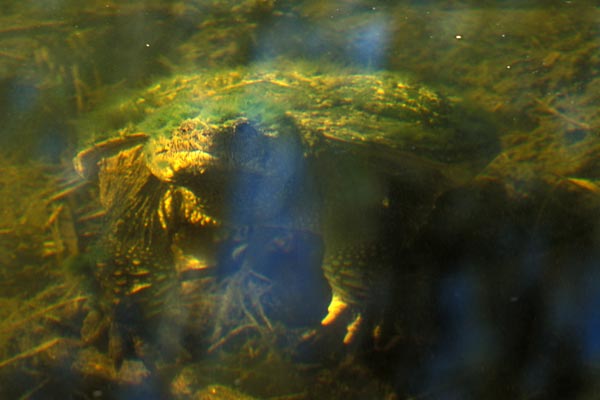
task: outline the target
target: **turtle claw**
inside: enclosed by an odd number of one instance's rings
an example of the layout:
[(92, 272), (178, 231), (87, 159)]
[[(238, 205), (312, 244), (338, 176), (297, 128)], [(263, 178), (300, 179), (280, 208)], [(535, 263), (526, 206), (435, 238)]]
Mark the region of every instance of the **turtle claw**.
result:
[(339, 318), (348, 308), (348, 304), (338, 295), (334, 294), (330, 303), (328, 307), (328, 313), (321, 322), (321, 326), (326, 326), (331, 324)]
[(351, 307), (340, 295), (334, 294), (328, 308), (328, 313), (321, 322), (321, 326), (328, 326), (333, 324), (338, 321), (345, 320), (345, 315), (351, 313), (352, 319), (346, 327), (346, 332), (343, 341), (344, 345), (352, 344), (360, 331), (363, 324), (363, 315), (359, 312), (352, 312)]
[(356, 337), (362, 326), (363, 318), (361, 314), (358, 314), (351, 323), (347, 325), (346, 330), (346, 335), (344, 336), (343, 343), (346, 345), (353, 343)]

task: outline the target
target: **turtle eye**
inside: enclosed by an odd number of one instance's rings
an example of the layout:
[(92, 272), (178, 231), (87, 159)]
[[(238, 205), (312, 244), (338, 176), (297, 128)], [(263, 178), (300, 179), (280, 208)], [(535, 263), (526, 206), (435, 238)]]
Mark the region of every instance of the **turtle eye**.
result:
[(245, 122), (238, 124), (235, 128), (235, 134), (237, 139), (246, 140), (252, 139), (258, 137), (259, 133), (251, 124), (247, 122)]

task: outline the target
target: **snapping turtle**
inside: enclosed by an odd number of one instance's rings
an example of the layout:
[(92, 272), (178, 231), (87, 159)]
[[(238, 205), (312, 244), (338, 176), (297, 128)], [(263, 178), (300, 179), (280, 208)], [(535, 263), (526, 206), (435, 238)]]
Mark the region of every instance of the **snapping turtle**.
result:
[[(328, 326), (341, 319), (350, 324), (344, 342), (350, 342), (362, 320), (375, 321), (385, 298), (389, 274), (402, 265), (401, 252), (408, 246), (441, 192), (463, 181), (496, 151), (496, 139), (488, 124), (459, 104), (420, 86), (408, 84), (396, 74), (385, 72), (361, 74), (297, 64), (272, 67), (263, 64), (254, 69), (210, 72), (176, 76), (162, 81), (103, 115), (108, 121), (129, 120), (116, 137), (98, 143), (79, 153), (74, 161), (76, 170), (85, 178), (98, 181), (100, 200), (107, 212), (95, 271), (111, 321), (111, 350), (118, 355), (122, 347), (135, 347), (135, 326), (151, 320), (164, 325), (164, 310), (172, 306), (173, 291), (191, 276), (214, 274), (222, 280), (243, 270), (257, 282), (269, 283), (257, 303), (243, 304), (241, 308), (258, 307), (261, 318), (303, 326), (320, 322)], [(256, 284), (242, 286), (251, 292)], [(220, 302), (229, 302), (229, 293)]]

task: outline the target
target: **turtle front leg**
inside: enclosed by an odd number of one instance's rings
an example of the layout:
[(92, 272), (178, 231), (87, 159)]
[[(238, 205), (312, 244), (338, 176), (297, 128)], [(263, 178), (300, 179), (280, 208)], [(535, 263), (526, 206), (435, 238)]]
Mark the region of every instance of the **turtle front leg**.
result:
[(360, 244), (346, 245), (328, 251), (323, 262), (323, 268), (333, 293), (327, 314), (321, 321), (321, 325), (325, 327), (337, 327), (341, 324), (346, 325), (343, 340), (344, 345), (349, 345), (360, 341), (359, 338), (377, 341), (383, 323), (384, 307), (390, 291), (389, 272), (392, 258), (389, 250), (376, 243), (358, 243)]

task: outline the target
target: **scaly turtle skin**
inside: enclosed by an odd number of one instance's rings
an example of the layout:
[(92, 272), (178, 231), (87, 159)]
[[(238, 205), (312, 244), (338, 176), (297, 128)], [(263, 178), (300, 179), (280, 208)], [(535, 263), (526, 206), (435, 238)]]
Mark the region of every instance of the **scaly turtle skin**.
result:
[[(115, 331), (128, 332), (128, 326), (160, 316), (171, 301), (172, 290), (189, 271), (216, 270), (221, 277), (245, 269), (270, 282), (271, 290), (265, 306), (266, 317), (298, 325), (312, 324), (323, 317), (329, 300), (331, 304), (323, 324), (332, 324), (344, 311), (350, 324), (345, 341), (350, 342), (367, 309), (376, 315), (382, 298), (389, 273), (401, 265), (401, 252), (410, 242), (432, 208), (435, 198), (443, 191), (463, 181), (497, 150), (493, 131), (461, 106), (422, 87), (406, 84), (399, 76), (389, 73), (358, 74), (345, 71), (331, 74), (303, 65), (286, 65), (275, 71), (266, 65), (254, 70), (238, 70), (179, 76), (163, 81), (104, 115), (121, 118), (128, 116), (133, 120), (116, 138), (106, 140), (81, 152), (74, 161), (80, 175), (98, 182), (101, 202), (107, 211), (106, 228), (99, 245), (102, 252), (95, 272), (114, 319)], [(113, 348), (122, 347), (122, 341), (115, 339)], [(445, 162), (461, 163), (460, 170)]]

